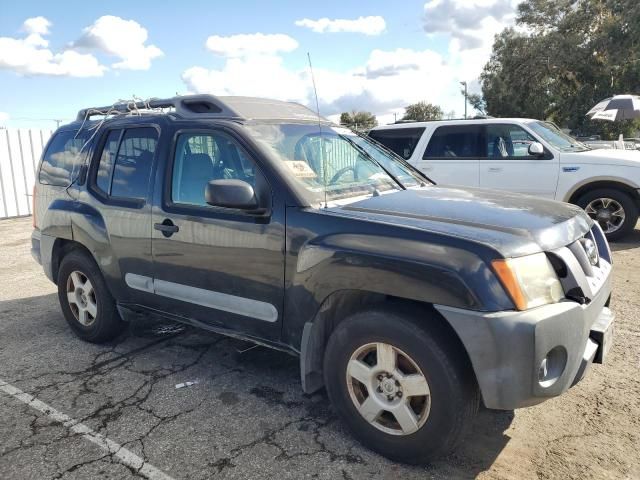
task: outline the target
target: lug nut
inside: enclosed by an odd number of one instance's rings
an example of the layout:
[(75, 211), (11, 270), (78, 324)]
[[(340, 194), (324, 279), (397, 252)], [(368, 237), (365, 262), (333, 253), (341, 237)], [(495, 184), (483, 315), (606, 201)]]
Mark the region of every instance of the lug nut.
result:
[(398, 392), (397, 393), (397, 397), (400, 398), (402, 397), (402, 392), (400, 391)]
[(377, 391), (381, 393), (382, 392), (382, 388), (383, 387), (379, 386), (377, 387)]
[(389, 395), (387, 397), (390, 402), (393, 400), (393, 396)]
[(378, 380), (381, 381), (383, 380), (383, 375), (381, 374), (380, 373), (377, 377)]

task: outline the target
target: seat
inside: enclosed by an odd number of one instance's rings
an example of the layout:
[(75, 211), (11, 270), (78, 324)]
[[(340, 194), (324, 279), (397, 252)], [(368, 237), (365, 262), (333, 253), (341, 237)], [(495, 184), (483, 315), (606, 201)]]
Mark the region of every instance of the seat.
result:
[(213, 163), (211, 157), (205, 153), (187, 153), (183, 160), (178, 201), (191, 204), (205, 205), (205, 190), (209, 181), (215, 178)]
[(513, 144), (511, 140), (506, 140), (502, 137), (496, 137), (493, 141), (493, 146), (492, 157), (497, 158), (501, 158), (510, 157), (514, 155), (514, 149)]

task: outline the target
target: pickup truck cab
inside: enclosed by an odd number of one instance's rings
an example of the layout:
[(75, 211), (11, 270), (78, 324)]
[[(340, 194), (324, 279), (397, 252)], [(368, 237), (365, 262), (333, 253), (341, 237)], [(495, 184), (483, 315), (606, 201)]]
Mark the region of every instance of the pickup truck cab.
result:
[(480, 402), (492, 409), (512, 409), (536, 404), (561, 394), (582, 379), (592, 363), (603, 363), (611, 344), (614, 318), (608, 307), (611, 293), (611, 253), (601, 229), (581, 208), (550, 200), (491, 190), (440, 187), (392, 153), (366, 138), (326, 121), (301, 105), (254, 98), (202, 95), (83, 109), (74, 123), (61, 127), (51, 138), (41, 158), (35, 194), (32, 254), (57, 287), (62, 313), (73, 331), (87, 342), (104, 342), (117, 336), (139, 315), (168, 319), (272, 347), (299, 357), (302, 389), (309, 394), (325, 387), (334, 409), (359, 441), (389, 458), (418, 464), (453, 450), (471, 424)]
[(368, 135), (392, 150), (440, 184), (497, 189), (520, 193), (572, 203), (581, 206), (587, 214), (599, 223), (609, 240), (619, 239), (633, 230), (637, 222), (640, 203), (640, 151), (593, 149), (562, 132), (552, 123), (538, 120), (513, 118), (493, 118), (489, 119), (455, 120), (393, 124), (374, 128)]

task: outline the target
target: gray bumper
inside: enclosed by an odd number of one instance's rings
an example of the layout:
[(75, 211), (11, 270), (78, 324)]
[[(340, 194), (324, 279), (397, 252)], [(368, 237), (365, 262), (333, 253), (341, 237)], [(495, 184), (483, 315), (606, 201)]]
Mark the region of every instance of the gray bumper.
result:
[(52, 260), (53, 250), (56, 238), (45, 234), (42, 234), (40, 230), (34, 228), (31, 238), (31, 253), (33, 258), (40, 264), (41, 264), (46, 275), (51, 281), (55, 283), (52, 267)]
[(37, 263), (42, 264), (41, 255), (41, 232), (35, 228), (32, 233), (31, 240), (31, 254), (34, 259)]
[[(534, 405), (554, 396), (560, 395), (582, 378), (591, 363), (603, 360), (603, 330), (613, 322), (613, 315), (605, 305), (611, 292), (611, 278), (608, 278), (594, 299), (587, 305), (566, 301), (521, 312), (512, 311), (491, 313), (476, 312), (436, 305), (437, 309), (448, 321), (461, 339), (470, 357), (486, 408), (494, 409), (512, 409)], [(567, 356), (563, 371), (553, 383), (539, 382), (539, 373), (542, 362), (550, 351), (555, 348)], [(607, 338), (607, 349), (611, 339)]]

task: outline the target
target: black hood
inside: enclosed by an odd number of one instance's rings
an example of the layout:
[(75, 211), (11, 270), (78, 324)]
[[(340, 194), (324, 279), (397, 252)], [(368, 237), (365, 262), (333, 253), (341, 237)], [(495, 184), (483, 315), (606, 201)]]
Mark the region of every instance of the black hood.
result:
[(353, 216), (374, 221), (406, 226), (480, 242), (497, 250), (506, 257), (517, 256), (549, 250), (567, 245), (581, 237), (590, 229), (591, 220), (579, 207), (556, 201), (501, 191), (483, 189), (431, 186), (372, 197), (344, 206), (330, 209), (332, 213)]

